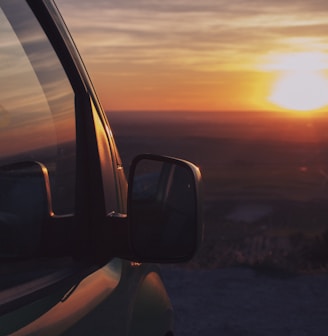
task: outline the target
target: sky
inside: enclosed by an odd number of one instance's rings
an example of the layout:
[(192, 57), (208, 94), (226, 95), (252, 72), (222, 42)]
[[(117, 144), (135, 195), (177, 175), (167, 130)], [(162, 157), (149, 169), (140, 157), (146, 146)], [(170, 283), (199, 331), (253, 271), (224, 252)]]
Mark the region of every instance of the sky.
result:
[[(56, 0), (57, 4), (70, 30), (84, 60), (105, 110), (147, 110), (226, 111), (284, 109), (322, 109), (328, 106), (328, 70), (328, 2), (324, 0), (300, 1), (272, 0), (127, 0), (123, 1), (111, 0)], [(300, 97), (307, 96), (314, 86), (317, 92), (310, 102), (302, 102), (296, 107)], [(292, 94), (288, 90), (293, 86), (298, 87), (302, 81), (308, 84)], [(292, 102), (286, 103), (286, 91)]]

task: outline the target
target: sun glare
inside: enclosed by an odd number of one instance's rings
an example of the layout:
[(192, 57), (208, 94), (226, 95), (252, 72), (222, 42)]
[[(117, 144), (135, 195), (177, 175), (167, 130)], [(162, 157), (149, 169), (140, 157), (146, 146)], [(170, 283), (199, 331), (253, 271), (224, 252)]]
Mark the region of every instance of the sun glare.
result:
[(282, 108), (297, 111), (311, 111), (320, 109), (328, 104), (328, 81), (323, 71), (328, 68), (328, 59), (326, 55), (322, 53), (297, 53), (293, 54), (289, 54), (276, 56), (274, 60), (264, 68), (271, 71), (279, 71), (280, 75), (273, 87), (270, 95), (268, 98), (270, 102)]

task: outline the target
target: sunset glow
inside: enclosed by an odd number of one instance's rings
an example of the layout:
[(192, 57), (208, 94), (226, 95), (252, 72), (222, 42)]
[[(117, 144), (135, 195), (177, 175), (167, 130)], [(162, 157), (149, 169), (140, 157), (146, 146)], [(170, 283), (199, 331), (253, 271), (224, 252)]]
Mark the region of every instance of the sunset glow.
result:
[(128, 0), (123, 2), (96, 0), (92, 2), (81, 0), (78, 7), (74, 0), (57, 0), (58, 5), (83, 57), (105, 110), (164, 110), (229, 111), (282, 110), (308, 111), (324, 108), (328, 103), (326, 71), (328, 67), (327, 47), (328, 9), (325, 2), (279, 2), (272, 0), (259, 3), (255, 0), (239, 1), (189, 0), (145, 1), (139, 2)]
[(301, 111), (310, 111), (322, 108), (323, 107), (328, 104), (328, 82), (324, 75), (320, 73), (307, 71), (298, 71), (296, 72), (289, 72), (282, 75), (274, 86), (269, 100), (273, 103), (281, 107), (292, 110)]
[(322, 53), (296, 53), (294, 54), (280, 55), (276, 57), (275, 62), (266, 66), (265, 69), (275, 71), (279, 71), (280, 75), (276, 82), (273, 86), (269, 101), (278, 106), (286, 109), (300, 111), (310, 111), (322, 108), (328, 104), (328, 80), (325, 76), (323, 71), (327, 66), (327, 56)]

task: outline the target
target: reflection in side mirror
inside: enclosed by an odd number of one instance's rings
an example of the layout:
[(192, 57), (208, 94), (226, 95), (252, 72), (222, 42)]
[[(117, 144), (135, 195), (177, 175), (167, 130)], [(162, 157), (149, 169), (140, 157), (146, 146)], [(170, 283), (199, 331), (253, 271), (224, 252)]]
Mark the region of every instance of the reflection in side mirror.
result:
[(199, 192), (201, 177), (199, 169), (194, 165), (188, 162), (167, 157), (151, 155), (139, 155), (133, 162), (130, 170), (128, 206), (130, 241), (133, 252), (140, 261), (169, 262), (189, 261), (197, 250), (201, 239), (202, 229)]
[(45, 220), (53, 214), (51, 209), (50, 190), (48, 172), (45, 166), (39, 162), (31, 161), (27, 161), (6, 165), (0, 167), (0, 258), (28, 257), (37, 253), (41, 245), (41, 237)]

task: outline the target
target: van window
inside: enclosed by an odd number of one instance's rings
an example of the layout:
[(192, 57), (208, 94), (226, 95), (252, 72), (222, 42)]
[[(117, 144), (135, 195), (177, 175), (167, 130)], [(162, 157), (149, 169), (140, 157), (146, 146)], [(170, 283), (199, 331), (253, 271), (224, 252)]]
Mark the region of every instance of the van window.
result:
[(75, 128), (74, 105), (74, 93), (63, 69), (47, 38), (38, 24), (32, 13), (19, 2), (19, 14), (14, 16), (16, 0), (5, 6), (10, 22), (6, 18), (4, 13), (0, 11), (0, 40), (1, 48), (0, 79), (1, 83), (0, 98), (0, 164), (5, 165), (12, 162), (29, 161), (39, 161), (45, 165), (49, 171), (53, 197), (53, 206), (56, 214), (63, 214), (72, 213), (74, 208), (75, 160)]
[(24, 242), (27, 232), (33, 232), (32, 226), (34, 225), (35, 212), (39, 211), (40, 205), (34, 189), (40, 188), (40, 183), (34, 183), (30, 173), (16, 173), (20, 171), (40, 167), (48, 172), (49, 176), (53, 212), (57, 215), (73, 214), (75, 203), (75, 170), (76, 150), (74, 93), (64, 70), (48, 39), (27, 5), (20, 1), (18, 10), (18, 1), (7, 1), (3, 4), (3, 11), (0, 10), (0, 81), (1, 85), (0, 94), (0, 253), (9, 256), (25, 253), (19, 242)]

